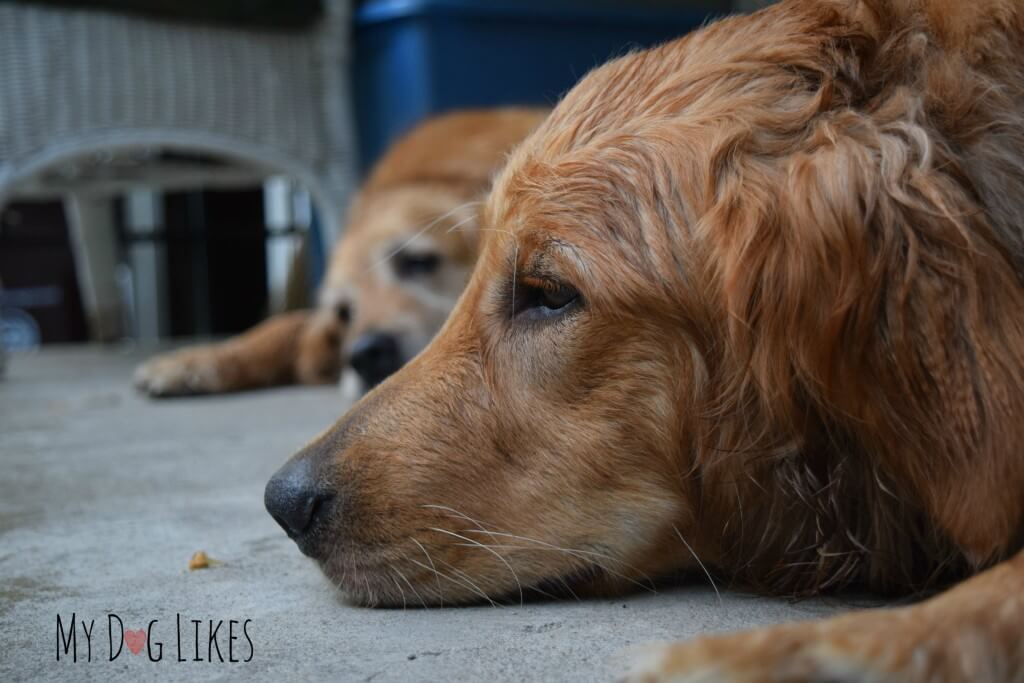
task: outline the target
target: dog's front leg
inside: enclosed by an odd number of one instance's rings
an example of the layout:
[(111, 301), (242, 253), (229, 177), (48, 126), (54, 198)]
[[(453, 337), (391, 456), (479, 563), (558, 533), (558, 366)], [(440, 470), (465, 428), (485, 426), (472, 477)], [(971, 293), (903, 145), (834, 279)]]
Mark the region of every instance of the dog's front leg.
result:
[(793, 624), (652, 647), (639, 659), (629, 681), (654, 681), (754, 683), (1024, 683), (1024, 552), (926, 602), (903, 608), (870, 610), (825, 620)]
[(142, 391), (154, 396), (166, 396), (230, 392), (291, 383), (315, 384), (336, 381), (340, 370), (340, 353), (341, 323), (329, 311), (299, 311), (274, 316), (243, 334), (220, 343), (200, 345), (157, 356), (139, 367), (135, 374), (135, 384)]

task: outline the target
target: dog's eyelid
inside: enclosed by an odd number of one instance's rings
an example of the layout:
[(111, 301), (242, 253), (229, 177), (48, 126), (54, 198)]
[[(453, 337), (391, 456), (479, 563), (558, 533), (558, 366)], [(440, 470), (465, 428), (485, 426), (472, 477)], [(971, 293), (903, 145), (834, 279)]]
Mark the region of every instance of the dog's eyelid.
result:
[(568, 286), (562, 277), (557, 276), (547, 272), (530, 272), (528, 273), (520, 273), (516, 279), (520, 284), (546, 290), (555, 290), (563, 287)]
[(575, 286), (580, 277), (579, 259), (575, 249), (570, 248), (566, 252), (559, 248), (538, 250), (532, 254), (521, 264), (516, 273), (516, 278), (525, 281), (531, 281), (538, 286), (545, 286), (556, 287), (570, 285)]
[(520, 319), (536, 322), (562, 317), (582, 307), (583, 296), (571, 281), (560, 275), (556, 275), (547, 270), (535, 270), (525, 273), (517, 274), (514, 281), (510, 280), (507, 285), (508, 297), (505, 304), (510, 305), (512, 319)]

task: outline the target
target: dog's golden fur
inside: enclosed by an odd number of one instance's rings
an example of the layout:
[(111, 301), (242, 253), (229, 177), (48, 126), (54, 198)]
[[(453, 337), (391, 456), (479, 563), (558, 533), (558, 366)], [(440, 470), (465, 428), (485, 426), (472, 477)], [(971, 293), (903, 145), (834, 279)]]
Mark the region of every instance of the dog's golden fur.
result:
[[(512, 147), (522, 140), (547, 115), (547, 110), (522, 108), (456, 111), (424, 122), (394, 144), (376, 165), (353, 201), (345, 232), (334, 249), (316, 309), (273, 316), (246, 333), (222, 343), (191, 347), (157, 357), (138, 368), (136, 382), (140, 389), (155, 396), (228, 392), (290, 383), (317, 384), (337, 381), (344, 371), (347, 349), (364, 333), (381, 330), (396, 337), (406, 358), (411, 358), (437, 332), (462, 290), (478, 249), (478, 204)], [(403, 280), (392, 272), (393, 262), (412, 250), (439, 258), (437, 272)], [(356, 399), (362, 390), (350, 369), (346, 371), (348, 399)]]
[(812, 594), (852, 586), (910, 594), (1000, 566), (923, 605), (667, 648), (646, 673), (696, 680), (973, 680), (1024, 681), (1024, 557), (1018, 556), (1024, 537), (1024, 169), (1024, 6), (1011, 0), (788, 0), (756, 14), (721, 21), (678, 41), (610, 63), (587, 76), (512, 157), (486, 203), (483, 253), (460, 303), (432, 345), (300, 454), (339, 495), (301, 544), (354, 601), (395, 604), (409, 588), (426, 603), (514, 596), (528, 587), (619, 588), (703, 563), (723, 577), (777, 594)]

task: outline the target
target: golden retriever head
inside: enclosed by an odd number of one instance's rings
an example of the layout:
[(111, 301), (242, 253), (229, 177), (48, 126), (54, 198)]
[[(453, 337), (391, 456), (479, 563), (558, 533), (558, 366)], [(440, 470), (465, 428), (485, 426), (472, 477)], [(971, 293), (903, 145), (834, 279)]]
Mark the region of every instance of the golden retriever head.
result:
[[(962, 57), (944, 58), (941, 32), (924, 39), (896, 24), (916, 22), (854, 2), (802, 2), (726, 20), (676, 42), (617, 60), (588, 75), (513, 156), (496, 183), (482, 215), (487, 231), (477, 268), (450, 318), (428, 348), (289, 462), (268, 485), (268, 506), (300, 510), (289, 532), (351, 599), (365, 603), (450, 602), (505, 598), (533, 589), (623, 588), (704, 562), (773, 590), (814, 591), (858, 581), (879, 588), (915, 585), (969, 553), (996, 555), (1020, 527), (1020, 504), (985, 476), (967, 477), (960, 463), (992, 442), (983, 425), (1020, 409), (1020, 315), (994, 316), (992, 291), (1024, 304), (997, 217), (978, 210), (980, 199), (965, 183), (970, 140), (952, 138), (965, 125), (976, 135), (987, 123), (969, 102), (987, 96), (995, 107), (1004, 95), (969, 77)], [(964, 508), (944, 517), (955, 497), (985, 524), (959, 527)], [(962, 114), (954, 123), (927, 110), (940, 104)], [(1002, 470), (1021, 481), (1019, 464)]]
[(511, 148), (525, 137), (548, 113), (541, 110), (507, 108), (452, 113), (429, 120), (396, 143), (376, 166), (351, 207), (348, 228), (334, 251), (321, 293), (321, 306), (334, 312), (344, 328), (341, 356), (349, 362), (342, 374), (342, 391), (352, 402), (419, 352), (440, 328), (464, 287), (477, 255), (480, 201)]

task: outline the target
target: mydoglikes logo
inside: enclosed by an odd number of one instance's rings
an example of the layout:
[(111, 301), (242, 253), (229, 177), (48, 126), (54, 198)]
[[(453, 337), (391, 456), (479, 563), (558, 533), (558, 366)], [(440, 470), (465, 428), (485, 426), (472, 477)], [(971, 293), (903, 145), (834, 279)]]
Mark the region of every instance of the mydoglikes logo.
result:
[(246, 663), (252, 661), (256, 653), (252, 638), (253, 619), (192, 619), (178, 613), (173, 620), (150, 619), (144, 628), (129, 628), (116, 613), (108, 613), (102, 619), (87, 618), (73, 612), (69, 615), (56, 614), (56, 661), (74, 663), (100, 661), (112, 662), (122, 656), (146, 658), (151, 662), (171, 661), (178, 662), (204, 662), (218, 664)]

